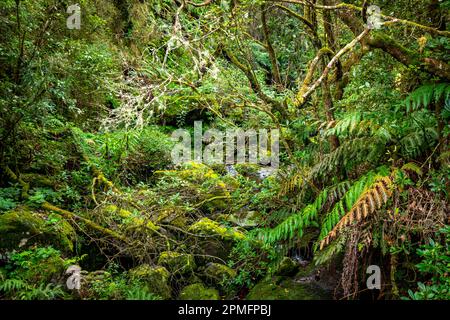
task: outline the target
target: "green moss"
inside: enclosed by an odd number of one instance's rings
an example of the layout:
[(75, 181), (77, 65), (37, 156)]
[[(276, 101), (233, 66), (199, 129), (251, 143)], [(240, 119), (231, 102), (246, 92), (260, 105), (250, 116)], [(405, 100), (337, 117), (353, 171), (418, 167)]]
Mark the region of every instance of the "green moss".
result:
[(43, 215), (31, 211), (26, 207), (19, 207), (0, 216), (0, 248), (11, 249), (17, 249), (18, 247), (29, 246), (36, 244), (50, 244), (64, 251), (73, 251), (73, 239), (75, 235), (75, 231), (70, 224), (58, 215), (54, 215), (52, 219), (48, 219)]
[(234, 167), (237, 172), (242, 175), (248, 177), (256, 177), (258, 173), (258, 171), (260, 167), (256, 164), (249, 164), (245, 163), (247, 164), (236, 164)]
[[(49, 282), (53, 279), (60, 279), (63, 275), (65, 271), (65, 262), (61, 257), (57, 256), (51, 256), (46, 259), (40, 262), (36, 265), (31, 268), (28, 272), (29, 277), (35, 277), (34, 281), (37, 279), (45, 283)], [(26, 274), (28, 273), (23, 273)]]
[(225, 265), (217, 263), (209, 263), (204, 270), (204, 274), (206, 278), (207, 278), (211, 281), (219, 285), (222, 285), (236, 277), (236, 271), (232, 269)]
[(143, 264), (129, 271), (130, 279), (137, 280), (142, 282), (146, 285), (150, 292), (158, 295), (164, 299), (169, 299), (171, 296), (171, 289), (169, 285), (169, 281), (170, 275), (169, 271), (165, 267), (159, 266), (153, 267), (147, 264)]
[(184, 274), (192, 272), (196, 267), (195, 261), (193, 255), (189, 254), (180, 253), (171, 251), (166, 251), (161, 253), (158, 260), (158, 264), (165, 266), (170, 272), (175, 273)]
[(10, 257), (10, 263), (11, 277), (25, 280), (34, 283), (42, 283), (46, 284), (50, 282), (58, 282), (63, 279), (66, 263), (61, 257), (60, 251), (50, 247), (38, 247), (31, 250), (26, 250), (13, 253)]
[(275, 275), (286, 276), (292, 276), (296, 274), (299, 269), (299, 265), (289, 257), (283, 257), (276, 269), (274, 273)]
[(54, 224), (52, 233), (55, 237), (59, 239), (60, 246), (59, 247), (65, 251), (73, 251), (73, 240), (75, 239), (76, 233), (74, 229), (71, 224), (61, 217), (58, 221)]
[(258, 219), (260, 219), (260, 215), (258, 212), (254, 211), (249, 211), (247, 212), (242, 213), (238, 214), (224, 215), (219, 216), (226, 221), (233, 223), (239, 226), (244, 228), (249, 227), (254, 227), (258, 225)]
[(129, 229), (144, 228), (151, 234), (160, 228), (151, 221), (146, 221), (144, 218), (137, 216), (130, 211), (122, 208), (119, 208), (115, 205), (108, 205), (103, 208), (103, 212), (104, 212), (116, 219), (120, 221), (124, 229)]
[(309, 263), (305, 266), (301, 267), (296, 275), (296, 278), (309, 277), (315, 274), (317, 267), (314, 263)]
[(317, 300), (330, 299), (330, 297), (321, 289), (309, 283), (299, 283), (290, 278), (278, 277), (268, 277), (254, 286), (246, 297), (247, 300)]
[(157, 223), (169, 224), (179, 228), (187, 228), (188, 217), (187, 219), (186, 214), (186, 213), (182, 208), (178, 207), (171, 206), (167, 206), (167, 207), (161, 209), (156, 220)]
[(157, 173), (170, 177), (175, 178), (175, 180), (182, 180), (188, 184), (197, 192), (202, 196), (202, 200), (200, 203), (203, 207), (211, 210), (224, 209), (229, 208), (229, 200), (231, 197), (230, 192), (234, 187), (226, 183), (224, 179), (207, 165), (194, 162), (186, 162), (181, 170), (174, 170), (158, 171)]
[(220, 225), (219, 223), (208, 218), (203, 218), (190, 226), (189, 231), (199, 234), (208, 235), (212, 236), (213, 235), (218, 236), (225, 240), (233, 240), (235, 241), (244, 239), (245, 237), (243, 233), (239, 231)]
[(207, 288), (201, 283), (196, 283), (187, 286), (180, 291), (179, 299), (182, 300), (219, 300), (220, 298), (219, 294), (217, 290), (212, 288)]
[(118, 209), (119, 208), (115, 205), (108, 205), (104, 207), (104, 209), (105, 213), (112, 214), (116, 213)]
[(57, 183), (57, 182), (52, 180), (50, 177), (38, 174), (30, 173), (24, 173), (26, 174), (21, 174), (21, 178), (25, 181), (30, 182), (31, 186), (36, 187), (53, 187), (58, 184)]

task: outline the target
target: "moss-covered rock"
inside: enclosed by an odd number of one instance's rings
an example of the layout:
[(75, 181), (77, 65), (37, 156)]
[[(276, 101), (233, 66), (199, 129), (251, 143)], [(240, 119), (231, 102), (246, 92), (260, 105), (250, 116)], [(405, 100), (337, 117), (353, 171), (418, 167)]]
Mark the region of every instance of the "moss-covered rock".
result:
[(204, 276), (210, 281), (216, 284), (217, 285), (222, 285), (234, 278), (236, 277), (236, 271), (225, 265), (217, 263), (208, 263), (203, 272)]
[(260, 219), (260, 215), (258, 212), (254, 211), (247, 211), (249, 212), (244, 212), (235, 214), (227, 215), (224, 214), (219, 217), (222, 218), (226, 221), (233, 223), (240, 227), (245, 228), (249, 228), (254, 227), (258, 225), (258, 220)]
[(180, 293), (179, 298), (181, 300), (219, 300), (220, 298), (219, 294), (217, 290), (213, 288), (207, 288), (201, 283), (197, 283), (186, 286), (182, 289)]
[(151, 234), (159, 229), (159, 227), (153, 223), (153, 222), (132, 212), (122, 208), (119, 208), (115, 205), (108, 205), (104, 207), (103, 212), (108, 213), (109, 217), (121, 223), (121, 228), (125, 230), (131, 229), (135, 230), (136, 229), (144, 229), (147, 233)]
[(180, 170), (174, 170), (160, 171), (157, 173), (170, 177), (175, 178), (175, 180), (181, 180), (199, 196), (200, 205), (204, 208), (215, 212), (218, 209), (225, 209), (229, 207), (229, 201), (231, 198), (230, 192), (236, 187), (229, 183), (230, 182), (229, 178), (225, 179), (208, 166), (204, 164), (191, 161), (192, 162), (185, 162)]
[(32, 266), (21, 274), (28, 275), (29, 280), (32, 282), (37, 282), (50, 283), (51, 281), (55, 282), (64, 278), (64, 274), (66, 265), (64, 260), (59, 256), (54, 255), (40, 261), (39, 264)]
[(21, 178), (25, 181), (29, 182), (32, 188), (33, 187), (53, 188), (58, 185), (58, 181), (51, 176), (47, 176), (39, 174), (33, 173), (23, 173), (25, 174), (21, 174)]
[(260, 167), (256, 164), (245, 163), (243, 164), (236, 164), (234, 167), (237, 172), (241, 175), (248, 177), (255, 178), (257, 177), (258, 171)]
[(67, 264), (61, 256), (61, 252), (51, 247), (38, 247), (32, 249), (15, 252), (10, 255), (10, 261), (9, 265), (11, 278), (19, 278), (31, 283), (38, 283), (47, 284), (51, 282), (57, 283), (62, 281), (64, 277), (65, 268)]
[(59, 216), (54, 214), (48, 216), (32, 211), (26, 207), (18, 207), (18, 208), (0, 215), (0, 249), (16, 249), (20, 247), (27, 247), (36, 244), (42, 245), (45, 244), (51, 245), (65, 251), (73, 251), (73, 240), (75, 236), (75, 231), (69, 223)]
[(246, 298), (248, 300), (316, 300), (331, 299), (327, 292), (311, 283), (299, 283), (290, 278), (276, 276), (266, 278), (261, 281), (252, 288)]
[(225, 227), (217, 222), (205, 217), (193, 224), (189, 227), (189, 231), (199, 234), (211, 236), (217, 236), (224, 240), (231, 240), (235, 241), (244, 239), (245, 235), (241, 232), (232, 228)]
[(180, 207), (168, 205), (160, 210), (156, 219), (157, 224), (158, 223), (165, 224), (169, 224), (176, 227), (184, 229), (187, 228), (188, 220), (188, 218), (184, 209)]
[(283, 257), (279, 264), (274, 272), (275, 275), (284, 276), (292, 276), (296, 274), (298, 272), (299, 268), (299, 264), (292, 259), (288, 257)]
[(170, 251), (166, 251), (161, 253), (158, 260), (158, 264), (164, 266), (172, 273), (184, 274), (192, 272), (196, 267), (194, 256), (190, 254), (181, 253), (177, 252)]
[(171, 296), (171, 289), (169, 285), (169, 281), (170, 273), (166, 268), (161, 266), (157, 266), (153, 267), (147, 264), (143, 264), (129, 271), (129, 275), (131, 280), (136, 280), (141, 281), (146, 284), (150, 292), (158, 295), (164, 299), (169, 299)]

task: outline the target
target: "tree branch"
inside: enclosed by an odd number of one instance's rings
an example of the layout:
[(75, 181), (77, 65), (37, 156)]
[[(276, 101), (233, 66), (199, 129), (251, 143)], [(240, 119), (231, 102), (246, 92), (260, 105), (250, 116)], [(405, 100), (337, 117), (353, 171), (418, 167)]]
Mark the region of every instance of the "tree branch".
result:
[(275, 52), (270, 40), (269, 29), (267, 23), (266, 11), (267, 9), (265, 5), (263, 4), (261, 8), (261, 17), (263, 33), (265, 38), (266, 44), (266, 46), (272, 66), (272, 70), (274, 81), (277, 85), (278, 86), (282, 86), (282, 82), (278, 65), (278, 63)]
[(343, 55), (352, 49), (362, 39), (369, 33), (370, 29), (365, 29), (362, 33), (349, 43), (336, 54), (330, 61), (324, 69), (323, 73), (317, 81), (303, 94), (299, 98), (297, 95), (297, 106), (302, 105), (306, 100), (318, 87), (327, 76), (331, 69), (334, 65), (340, 58)]

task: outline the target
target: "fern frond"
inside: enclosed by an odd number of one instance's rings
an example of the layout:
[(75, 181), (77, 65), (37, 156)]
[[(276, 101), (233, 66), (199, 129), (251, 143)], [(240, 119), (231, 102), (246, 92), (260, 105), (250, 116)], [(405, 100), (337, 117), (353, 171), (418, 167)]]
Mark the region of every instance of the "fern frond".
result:
[(407, 157), (412, 158), (419, 156), (422, 153), (428, 148), (433, 145), (434, 142), (438, 140), (438, 133), (434, 127), (428, 127), (423, 129), (415, 131), (411, 131), (408, 135), (404, 136), (400, 141), (400, 143), (403, 155)]
[(315, 179), (320, 177), (324, 177), (333, 173), (337, 167), (343, 167), (347, 169), (351, 169), (354, 166), (364, 162), (376, 162), (384, 152), (386, 143), (387, 141), (383, 138), (377, 135), (369, 137), (361, 137), (342, 141), (341, 145), (333, 151), (325, 155), (322, 160), (315, 165), (311, 170), (310, 174), (312, 179)]
[(372, 185), (361, 194), (356, 202), (349, 212), (346, 213), (339, 221), (322, 239), (320, 243), (320, 251), (325, 246), (329, 244), (331, 240), (335, 238), (338, 233), (344, 228), (355, 222), (358, 222), (382, 207), (392, 195), (394, 183), (390, 176), (378, 176)]
[[(363, 192), (376, 180), (377, 174), (373, 170), (364, 175), (350, 187), (343, 197), (339, 202), (335, 204), (333, 208), (325, 217), (322, 222), (322, 226), (319, 238), (324, 238), (333, 228), (345, 214), (346, 212), (350, 210), (357, 201)], [(365, 214), (362, 210), (359, 214)]]
[(355, 112), (353, 113), (347, 114), (341, 119), (332, 121), (328, 123), (324, 132), (325, 137), (334, 135), (340, 138), (351, 136), (358, 137), (356, 136), (371, 135), (377, 130), (379, 126), (376, 122), (371, 119), (363, 118), (365, 117), (369, 117), (369, 115), (365, 115), (360, 112)]
[(411, 171), (415, 172), (418, 176), (422, 176), (423, 172), (421, 168), (416, 164), (412, 162), (408, 162), (410, 163), (407, 163), (401, 167), (401, 170), (406, 171)]
[(2, 291), (8, 294), (11, 293), (25, 289), (29, 286), (28, 285), (24, 280), (18, 279), (12, 278), (14, 279), (7, 279), (3, 281), (0, 284), (0, 291)]
[(450, 95), (450, 84), (446, 83), (441, 83), (439, 84), (430, 84), (424, 85), (418, 88), (409, 95), (405, 100), (405, 105), (408, 113), (416, 110), (422, 107), (426, 108), (432, 103), (439, 103), (442, 97), (444, 100), (449, 99)]
[(314, 264), (317, 266), (322, 265), (328, 262), (334, 256), (341, 252), (345, 249), (346, 239), (347, 241), (346, 237), (341, 236), (335, 241), (334, 241), (328, 246), (322, 250), (317, 252), (314, 256)]
[(303, 210), (288, 217), (274, 228), (261, 230), (258, 237), (267, 244), (274, 243), (284, 240), (292, 239), (296, 235), (303, 237), (303, 231), (306, 227), (310, 226), (312, 222), (318, 215), (320, 211), (325, 204), (329, 193), (329, 189), (324, 189), (316, 198), (314, 202), (306, 206)]
[(301, 237), (303, 236), (304, 229), (312, 225), (316, 221), (319, 214), (327, 207), (332, 205), (343, 197), (350, 188), (350, 183), (347, 181), (343, 181), (331, 187), (326, 188), (316, 197), (314, 202), (308, 205), (301, 211), (290, 216), (280, 223), (274, 228), (261, 230), (258, 237), (263, 240), (267, 244), (272, 244), (284, 240), (290, 240), (296, 236)]
[(296, 170), (288, 176), (286, 177), (282, 177), (282, 181), (281, 183), (279, 196), (282, 196), (290, 193), (296, 189), (302, 186), (308, 174), (306, 170), (302, 168), (301, 169), (297, 168), (296, 169)]

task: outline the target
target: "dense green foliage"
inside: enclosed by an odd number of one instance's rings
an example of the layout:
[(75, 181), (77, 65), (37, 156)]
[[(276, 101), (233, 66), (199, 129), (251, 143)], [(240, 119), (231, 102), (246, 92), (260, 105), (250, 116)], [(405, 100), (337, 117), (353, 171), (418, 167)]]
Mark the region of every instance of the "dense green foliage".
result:
[[(381, 8), (381, 29), (367, 28), (369, 2), (357, 0), (286, 1), (260, 0), (225, 1), (145, 0), (81, 0), (81, 29), (67, 29), (69, 0), (3, 0), (0, 9), (0, 299), (323, 299), (450, 299), (449, 205), (450, 41), (449, 0), (391, 1), (372, 1)], [(280, 167), (276, 170), (259, 164), (209, 165), (192, 161), (174, 166), (171, 156), (174, 130), (182, 128), (193, 134), (195, 121), (202, 121), (203, 129), (280, 129)], [(366, 290), (366, 268), (371, 265), (380, 266), (382, 286), (377, 291)], [(67, 268), (81, 266), (80, 289), (67, 288)]]

